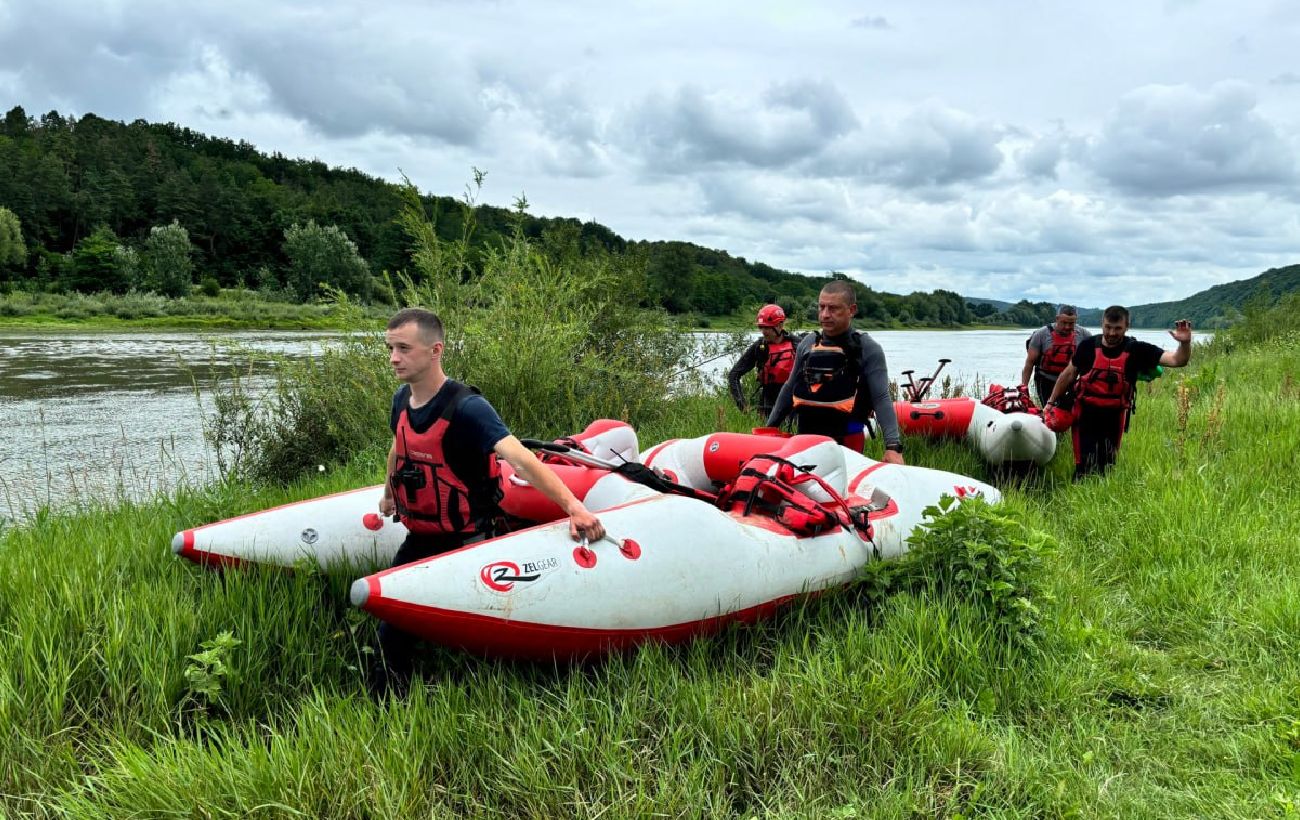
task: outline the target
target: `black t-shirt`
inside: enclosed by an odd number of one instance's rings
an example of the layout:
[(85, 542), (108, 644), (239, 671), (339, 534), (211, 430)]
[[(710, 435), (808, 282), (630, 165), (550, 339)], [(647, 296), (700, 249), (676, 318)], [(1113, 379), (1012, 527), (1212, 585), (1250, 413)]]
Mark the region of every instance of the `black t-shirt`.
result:
[[(486, 468), (486, 459), (498, 442), (511, 434), (495, 410), (483, 396), (473, 393), (462, 400), (449, 422), (443, 445), (448, 464), (457, 475), (465, 477), (480, 475)], [(401, 410), (405, 408), (412, 428), (417, 432), (424, 432), (439, 418), (459, 383), (448, 379), (433, 398), (417, 409), (409, 407), (410, 385), (402, 385), (394, 394), (390, 417), (390, 429), (396, 434), (397, 424)]]
[(1102, 345), (1100, 336), (1092, 336), (1079, 342), (1072, 360), (1073, 365), (1081, 376), (1091, 371), (1098, 351), (1103, 357), (1112, 359), (1118, 357), (1126, 347), (1129, 351), (1129, 356), (1125, 366), (1125, 377), (1131, 383), (1136, 382), (1137, 376), (1153, 369), (1157, 366), (1164, 351), (1155, 345), (1137, 340), (1131, 337), (1125, 337), (1125, 345), (1110, 350)]

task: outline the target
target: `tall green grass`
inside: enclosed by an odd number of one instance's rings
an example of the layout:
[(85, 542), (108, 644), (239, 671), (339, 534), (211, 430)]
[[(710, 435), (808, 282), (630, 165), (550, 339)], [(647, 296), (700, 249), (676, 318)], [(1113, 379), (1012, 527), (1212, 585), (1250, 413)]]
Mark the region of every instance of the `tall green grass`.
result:
[[(366, 696), (361, 676), (374, 624), (345, 605), (347, 573), (208, 572), (173, 559), (166, 546), (176, 528), (375, 480), (380, 465), (358, 462), (280, 489), (229, 483), (151, 503), (49, 515), (0, 538), (0, 811), (16, 816), (632, 817), (652, 815), (714, 817), (1010, 816), (1254, 817), (1293, 814), (1300, 799), (1300, 557), (1296, 549), (1300, 349), (1283, 337), (1237, 346), (1151, 384), (1114, 471), (1073, 485), (1065, 450), (1045, 475), (1009, 489), (1001, 512), (1027, 529), (1051, 532), (1058, 546), (1042, 559), (1041, 639), (1026, 647), (989, 619), (987, 606), (959, 584), (911, 584), (883, 597), (867, 585), (807, 600), (773, 621), (678, 648), (654, 648), (586, 666), (510, 665), (431, 648), (421, 663), (427, 682), (406, 700), (377, 702)], [(752, 424), (720, 395), (672, 400), (672, 419), (642, 429), (644, 441)], [(221, 652), (226, 671), (215, 691), (198, 691), (186, 668), (223, 631), (240, 642)], [(965, 447), (908, 441), (910, 461), (978, 474), (981, 468)]]

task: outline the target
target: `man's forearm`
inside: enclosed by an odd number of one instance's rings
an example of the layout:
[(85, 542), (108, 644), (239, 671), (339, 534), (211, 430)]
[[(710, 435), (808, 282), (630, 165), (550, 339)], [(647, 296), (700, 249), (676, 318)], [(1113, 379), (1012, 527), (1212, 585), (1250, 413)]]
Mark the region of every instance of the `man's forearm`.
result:
[(396, 447), (396, 440), (394, 440), (387, 455), (386, 464), (385, 484), (384, 495), (391, 498), (392, 492), (392, 477), (396, 470), (396, 462), (397, 458)]
[(498, 456), (508, 461), (519, 476), (530, 484), (569, 515), (580, 509), (585, 509), (581, 502), (554, 472), (538, 460), (534, 454), (520, 443), (517, 438), (510, 436), (498, 443), (496, 450)]
[(1077, 374), (1077, 369), (1070, 363), (1058, 377), (1055, 383), (1051, 394), (1048, 400), (1049, 404), (1057, 401), (1067, 388), (1072, 385)]
[(734, 366), (728, 374), (728, 385), (730, 394), (738, 408), (743, 410), (745, 406), (743, 391), (741, 380), (743, 373), (738, 373)]
[(886, 447), (901, 447), (901, 435), (889, 387), (888, 375), (882, 361), (880, 365), (873, 368), (867, 375), (867, 385), (872, 406)]

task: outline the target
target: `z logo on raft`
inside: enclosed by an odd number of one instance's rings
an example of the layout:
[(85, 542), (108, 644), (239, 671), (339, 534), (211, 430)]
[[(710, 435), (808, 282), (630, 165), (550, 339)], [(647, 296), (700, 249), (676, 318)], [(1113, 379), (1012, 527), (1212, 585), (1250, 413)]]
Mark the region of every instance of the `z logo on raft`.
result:
[(559, 564), (558, 558), (550, 557), (533, 561), (524, 562), (522, 566), (510, 561), (499, 561), (483, 566), (480, 571), (480, 579), (488, 588), (498, 592), (510, 592), (517, 583), (527, 583), (538, 580), (545, 571), (557, 568)]

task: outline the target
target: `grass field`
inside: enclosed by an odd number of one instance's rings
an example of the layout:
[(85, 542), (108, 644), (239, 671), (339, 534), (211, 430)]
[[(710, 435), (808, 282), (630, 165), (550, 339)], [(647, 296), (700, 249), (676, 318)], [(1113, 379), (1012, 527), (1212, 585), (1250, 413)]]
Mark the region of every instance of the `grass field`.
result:
[[(1044, 476), (1008, 488), (1003, 510), (1021, 527), (1055, 536), (1040, 585), (1044, 634), (1032, 648), (1008, 641), (973, 598), (953, 591), (878, 593), (865, 584), (804, 602), (773, 621), (679, 648), (656, 648), (582, 667), (511, 665), (433, 649), (422, 663), (427, 682), (405, 700), (373, 701), (362, 683), (374, 622), (345, 604), (350, 575), (261, 572), (212, 573), (175, 560), (166, 546), (179, 528), (376, 480), (379, 455), (284, 489), (225, 484), (157, 500), (48, 514), (0, 536), (0, 814), (43, 817), (857, 817), (1263, 817), (1300, 814), (1300, 447), (1300, 338), (1295, 333), (1197, 360), (1146, 388), (1117, 468), (1107, 477), (1071, 484), (1068, 445)], [(643, 442), (717, 429), (718, 401), (683, 398), (672, 430), (642, 430)], [(983, 466), (963, 447), (908, 441), (909, 462), (983, 476)], [(727, 409), (723, 425), (742, 430), (750, 421)]]
[[(322, 303), (302, 304), (284, 299), (274, 299), (255, 291), (229, 288), (216, 296), (194, 295), (182, 298), (169, 298), (149, 293), (108, 294), (0, 292), (0, 329), (51, 329), (62, 328), (120, 330), (163, 329), (224, 330), (328, 330), (353, 329), (356, 313), (351, 313), (345, 321), (333, 305)], [(374, 327), (381, 327), (391, 308), (384, 306), (357, 309), (372, 320)]]

